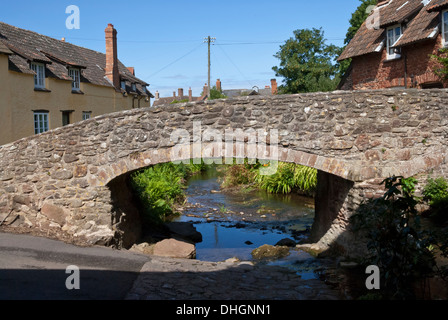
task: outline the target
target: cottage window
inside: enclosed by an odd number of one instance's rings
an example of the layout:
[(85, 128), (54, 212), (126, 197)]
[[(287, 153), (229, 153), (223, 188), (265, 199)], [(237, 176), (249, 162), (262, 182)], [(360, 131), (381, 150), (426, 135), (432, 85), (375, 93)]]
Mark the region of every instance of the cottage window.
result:
[(87, 120), (91, 118), (91, 116), (92, 112), (83, 112), (82, 116), (82, 120)]
[(442, 36), (443, 46), (446, 47), (448, 46), (448, 10), (442, 12)]
[(134, 83), (132, 83), (132, 92), (136, 92), (137, 91), (136, 88), (136, 84)]
[(402, 36), (402, 29), (401, 25), (394, 25), (396, 26), (389, 27), (387, 30), (387, 59), (396, 59), (401, 57), (400, 50), (399, 48), (395, 48), (394, 46)]
[(126, 82), (125, 81), (121, 81), (121, 89), (122, 89), (126, 91)]
[(73, 79), (72, 84), (72, 91), (80, 91), (80, 81), (81, 83), (80, 74), (80, 70), (78, 69), (70, 68), (69, 71), (69, 76)]
[(45, 132), (47, 132), (49, 129), (49, 113), (47, 112), (34, 112), (34, 122), (35, 134), (39, 134)]
[(34, 79), (35, 88), (38, 89), (44, 89), (45, 87), (45, 65), (41, 63), (32, 62), (30, 65), (31, 69), (35, 72)]
[(62, 126), (66, 126), (70, 124), (71, 122), (71, 115), (72, 111), (61, 111), (62, 113)]

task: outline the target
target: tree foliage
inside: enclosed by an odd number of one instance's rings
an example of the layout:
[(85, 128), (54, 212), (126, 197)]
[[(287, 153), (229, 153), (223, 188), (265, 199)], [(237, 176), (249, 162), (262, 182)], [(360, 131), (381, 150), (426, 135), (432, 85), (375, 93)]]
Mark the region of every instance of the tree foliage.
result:
[(433, 69), (433, 71), (442, 81), (447, 82), (448, 80), (448, 48), (444, 48), (439, 50), (437, 54), (433, 55), (431, 55), (432, 60), (436, 62), (436, 66)]
[(329, 91), (335, 90), (340, 80), (338, 71), (339, 67), (336, 60), (341, 49), (334, 45), (327, 45), (322, 29), (314, 29), (300, 29), (293, 32), (295, 36), (286, 41), (284, 45), (280, 46), (280, 51), (274, 56), (280, 60), (280, 66), (273, 67), (276, 75), (284, 78), (284, 85), (280, 86), (279, 91), (282, 93), (297, 93), (306, 92)]

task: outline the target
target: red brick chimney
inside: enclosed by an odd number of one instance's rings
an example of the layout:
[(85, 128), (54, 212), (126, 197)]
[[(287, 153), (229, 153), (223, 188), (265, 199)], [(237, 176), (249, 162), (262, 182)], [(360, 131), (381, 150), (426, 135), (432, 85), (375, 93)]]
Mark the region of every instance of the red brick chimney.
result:
[(179, 88), (178, 91), (178, 97), (181, 98), (182, 98), (184, 94), (184, 90), (181, 88)]
[(216, 86), (217, 90), (220, 92), (222, 92), (222, 85), (220, 79), (217, 79)]
[(194, 100), (193, 99), (192, 90), (190, 86), (189, 91), (189, 100), (190, 102)]
[(112, 24), (108, 24), (108, 26), (105, 30), (106, 46), (106, 68), (105, 73), (108, 78), (113, 84), (117, 91), (120, 89), (120, 78), (118, 66), (117, 40), (117, 31)]
[(271, 79), (271, 89), (272, 95), (277, 95), (278, 93), (278, 88), (276, 79)]
[(127, 68), (132, 74), (133, 75), (135, 76), (135, 68), (133, 67), (127, 67)]

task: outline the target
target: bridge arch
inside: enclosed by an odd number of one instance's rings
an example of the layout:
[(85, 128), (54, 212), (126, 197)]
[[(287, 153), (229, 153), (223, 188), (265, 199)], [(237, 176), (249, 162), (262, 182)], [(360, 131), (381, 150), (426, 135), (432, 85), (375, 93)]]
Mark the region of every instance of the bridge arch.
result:
[[(57, 229), (73, 238), (84, 237), (97, 244), (112, 244), (120, 232), (120, 214), (114, 218), (114, 192), (119, 192), (112, 185), (131, 172), (158, 163), (195, 158), (195, 149), (200, 142), (207, 153), (201, 154), (204, 158), (229, 156), (228, 151), (239, 147), (247, 150), (254, 146), (248, 138), (237, 140), (230, 146), (224, 135), (202, 142), (195, 139), (195, 123), (201, 123), (201, 133), (207, 130), (261, 130), (267, 133), (277, 130), (278, 142), (269, 141), (268, 135), (259, 139), (269, 149), (268, 153), (257, 151), (258, 158), (302, 164), (319, 170), (318, 203), (320, 207), (317, 220), (323, 228), (315, 228), (315, 240), (326, 246), (347, 230), (348, 217), (364, 197), (381, 193), (378, 183), (384, 178), (394, 175), (410, 176), (431, 171), (442, 174), (447, 171), (446, 158), (448, 131), (448, 90), (408, 91), (373, 90), (356, 92), (340, 92), (264, 97), (259, 96), (164, 106), (159, 108), (136, 109), (102, 116), (21, 140), (0, 147), (0, 219), (9, 216), (5, 221), (16, 225), (48, 230)], [(172, 134), (178, 129), (189, 136), (182, 142), (191, 150), (179, 156), (176, 141), (172, 141)]]

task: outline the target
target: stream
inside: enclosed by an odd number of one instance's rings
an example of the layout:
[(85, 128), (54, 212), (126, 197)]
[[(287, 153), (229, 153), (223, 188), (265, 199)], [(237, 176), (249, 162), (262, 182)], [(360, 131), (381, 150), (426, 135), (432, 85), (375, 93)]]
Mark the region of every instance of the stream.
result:
[[(291, 239), (298, 243), (306, 238), (313, 223), (314, 215), (314, 199), (295, 194), (285, 195), (269, 194), (263, 191), (255, 190), (221, 191), (219, 174), (215, 168), (189, 178), (187, 191), (187, 202), (184, 207), (182, 215), (175, 220), (179, 222), (191, 222), (202, 235), (203, 241), (196, 244), (196, 258), (199, 260), (217, 262), (232, 258), (237, 258), (243, 261), (249, 261), (253, 260), (251, 252), (262, 245), (276, 245), (278, 241), (287, 238)], [(317, 259), (302, 251), (291, 249), (289, 256), (266, 263), (291, 267), (297, 270), (304, 279), (313, 279), (318, 277), (315, 270), (319, 270), (320, 264)]]

